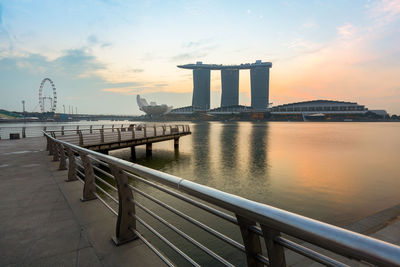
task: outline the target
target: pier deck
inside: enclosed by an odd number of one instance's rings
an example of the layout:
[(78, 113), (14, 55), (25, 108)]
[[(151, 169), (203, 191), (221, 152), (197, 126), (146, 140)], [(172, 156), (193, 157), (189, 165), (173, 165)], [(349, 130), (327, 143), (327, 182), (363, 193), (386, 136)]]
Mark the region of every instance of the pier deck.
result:
[(191, 134), (190, 129), (188, 125), (177, 125), (175, 126), (156, 126), (136, 128), (118, 128), (75, 130), (60, 132), (62, 131), (51, 131), (53, 137), (63, 141), (96, 151), (107, 151), (115, 149), (119, 149), (129, 147), (133, 147), (140, 145), (150, 145), (153, 143), (171, 140), (175, 140), (175, 146), (178, 146), (180, 137)]
[(115, 223), (116, 217), (107, 211), (98, 200), (83, 202), (79, 200), (84, 186), (80, 183), (65, 183), (67, 171), (58, 171), (58, 163), (52, 161), (45, 148), (45, 137), (37, 137), (17, 140), (0, 140), (0, 266), (163, 266), (164, 264), (142, 241), (136, 240), (117, 248), (110, 240), (115, 231)]

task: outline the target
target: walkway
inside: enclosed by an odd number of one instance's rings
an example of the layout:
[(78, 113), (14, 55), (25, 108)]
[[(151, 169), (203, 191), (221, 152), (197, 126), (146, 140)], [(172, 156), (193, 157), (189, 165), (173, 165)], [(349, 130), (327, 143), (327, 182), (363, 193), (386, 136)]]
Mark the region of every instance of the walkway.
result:
[(111, 242), (111, 237), (114, 233), (115, 217), (97, 200), (85, 202), (80, 201), (83, 185), (78, 182), (64, 182), (67, 171), (57, 171), (58, 163), (52, 162), (45, 149), (45, 141), (43, 137), (16, 140), (0, 140), (0, 266), (159, 266), (164, 264), (139, 240), (117, 247)]

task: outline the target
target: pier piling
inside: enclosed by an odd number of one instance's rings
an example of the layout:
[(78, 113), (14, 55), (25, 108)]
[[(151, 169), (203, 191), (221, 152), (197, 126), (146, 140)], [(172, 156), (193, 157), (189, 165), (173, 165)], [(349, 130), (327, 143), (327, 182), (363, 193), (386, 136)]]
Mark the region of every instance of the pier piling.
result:
[(152, 143), (147, 143), (146, 146), (146, 156), (151, 156), (152, 154)]

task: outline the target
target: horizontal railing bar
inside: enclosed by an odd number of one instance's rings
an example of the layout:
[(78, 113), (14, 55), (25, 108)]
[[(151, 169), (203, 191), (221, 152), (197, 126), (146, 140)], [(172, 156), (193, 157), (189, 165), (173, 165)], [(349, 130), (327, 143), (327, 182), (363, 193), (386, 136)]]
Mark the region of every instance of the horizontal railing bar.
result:
[(172, 267), (174, 267), (174, 265), (159, 251), (148, 241), (136, 230), (130, 227), (129, 229), (143, 242), (165, 263), (169, 266)]
[(118, 200), (113, 197), (112, 195), (107, 192), (102, 188), (98, 185), (96, 184), (95, 183), (95, 187), (98, 189), (108, 197), (114, 202), (117, 204), (119, 204)]
[[(93, 160), (106, 167), (109, 167), (109, 163), (108, 165), (107, 163), (100, 160), (96, 158), (91, 155), (88, 155), (88, 157), (92, 160)], [(112, 178), (114, 179), (113, 175)]]
[(104, 184), (108, 187), (116, 192), (118, 192), (118, 189), (113, 186), (106, 181), (99, 177), (98, 175), (94, 174), (95, 178), (102, 182)]
[(199, 242), (188, 235), (157, 215), (153, 212), (145, 207), (141, 204), (136, 201), (133, 200), (134, 203), (144, 211), (150, 215), (181, 236), (187, 240), (213, 258), (226, 266), (234, 266), (223, 258), (203, 245)]
[(325, 265), (328, 266), (338, 266), (345, 267), (349, 265), (344, 264), (329, 257), (319, 253), (313, 250), (291, 241), (285, 238), (281, 237), (276, 237), (274, 241), (279, 244), (297, 253), (307, 257), (315, 261)]
[(232, 239), (224, 235), (210, 227), (198, 221), (193, 218), (174, 208), (166, 204), (152, 196), (128, 184), (128, 188), (129, 187), (136, 192), (142, 195), (163, 207), (167, 209), (186, 220), (218, 238), (223, 241), (242, 251), (243, 252), (245, 252), (245, 249), (243, 245)]
[(254, 233), (255, 233), (262, 237), (263, 236), (262, 229), (261, 231), (260, 227), (253, 225), (249, 226), (248, 229)]
[(211, 213), (234, 224), (238, 225), (237, 219), (234, 217), (216, 209), (194, 200), (181, 194), (179, 194), (167, 188), (162, 187), (152, 182), (138, 176), (125, 171), (126, 174), (131, 177), (142, 182), (152, 186), (175, 197), (187, 202), (195, 206)]
[(133, 214), (130, 214), (131, 216), (139, 222), (146, 228), (159, 238), (164, 242), (171, 248), (180, 255), (191, 264), (194, 266), (200, 267), (200, 265), (192, 259), (187, 254), (182, 251), (167, 239), (157, 231), (137, 216)]
[(265, 265), (270, 266), (270, 264), (269, 259), (264, 256), (265, 255), (258, 254), (256, 256), (255, 254), (255, 259), (264, 264)]
[(114, 214), (116, 216), (118, 216), (118, 213), (104, 200), (97, 194), (99, 193), (93, 192), (92, 192), (97, 198), (99, 200), (108, 208), (110, 212)]

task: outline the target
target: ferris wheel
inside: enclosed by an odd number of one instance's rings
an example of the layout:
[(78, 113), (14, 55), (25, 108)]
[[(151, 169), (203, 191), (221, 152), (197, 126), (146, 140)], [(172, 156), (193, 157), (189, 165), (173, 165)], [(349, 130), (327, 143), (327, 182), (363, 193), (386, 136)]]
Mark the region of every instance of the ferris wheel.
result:
[[(51, 104), (51, 112), (55, 112), (56, 111), (57, 97), (56, 92), (56, 88), (53, 82), (50, 78), (46, 78), (44, 79), (43, 79), (40, 85), (39, 92), (39, 100), (40, 108), (42, 113), (45, 112), (45, 107), (44, 103), (46, 99), (49, 99)], [(49, 96), (43, 96), (43, 88), (46, 81), (48, 81), (50, 84), (52, 88), (53, 93), (53, 97)]]

